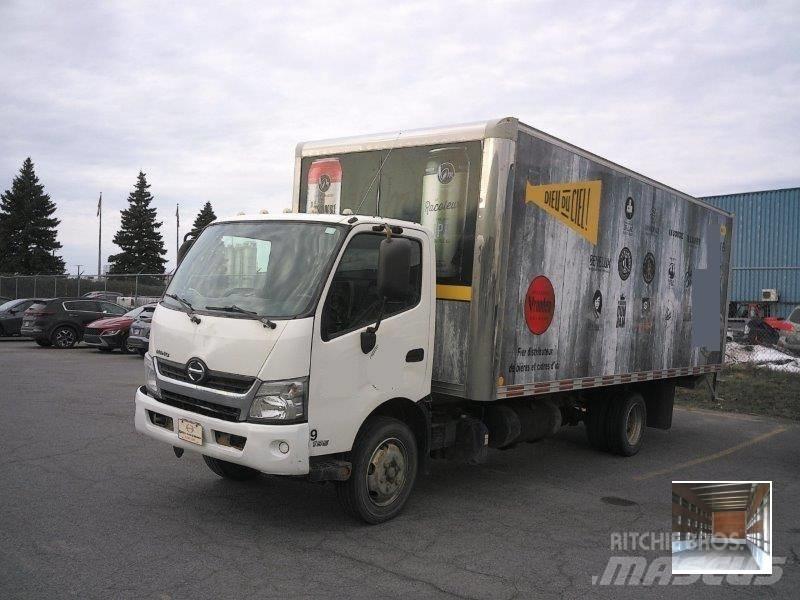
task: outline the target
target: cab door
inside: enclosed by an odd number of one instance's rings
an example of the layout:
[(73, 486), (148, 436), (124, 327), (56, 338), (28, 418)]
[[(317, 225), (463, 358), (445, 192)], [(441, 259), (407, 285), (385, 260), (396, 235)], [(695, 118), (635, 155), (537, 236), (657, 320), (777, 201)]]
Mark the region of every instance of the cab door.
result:
[(411, 240), (412, 253), (409, 297), (386, 303), (376, 335), (376, 346), (365, 354), (361, 345), (361, 333), (378, 321), (382, 303), (377, 291), (378, 247), (386, 235), (372, 231), (372, 226), (363, 225), (355, 228), (343, 248), (327, 284), (316, 314), (312, 346), (309, 391), (309, 423), (312, 455), (346, 451), (350, 449), (360, 425), (377, 406), (392, 398), (405, 398), (415, 402), (429, 394), (431, 370), (430, 345), (432, 341), (433, 261), (424, 251), (430, 248), (425, 231), (406, 230), (402, 236)]

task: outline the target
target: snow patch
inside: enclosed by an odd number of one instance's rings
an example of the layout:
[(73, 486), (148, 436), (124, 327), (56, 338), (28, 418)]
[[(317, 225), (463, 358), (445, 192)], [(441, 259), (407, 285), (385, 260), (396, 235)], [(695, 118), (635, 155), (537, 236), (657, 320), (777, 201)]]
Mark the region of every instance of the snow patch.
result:
[(745, 345), (729, 341), (726, 345), (726, 364), (735, 364), (750, 363), (757, 367), (762, 367), (777, 371), (800, 374), (800, 358), (773, 348), (757, 345)]

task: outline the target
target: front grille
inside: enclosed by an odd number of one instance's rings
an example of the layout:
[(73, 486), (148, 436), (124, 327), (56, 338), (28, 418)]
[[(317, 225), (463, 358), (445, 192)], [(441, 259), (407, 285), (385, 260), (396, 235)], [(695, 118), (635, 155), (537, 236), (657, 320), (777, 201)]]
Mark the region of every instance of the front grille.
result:
[(100, 336), (96, 335), (91, 335), (87, 333), (85, 333), (83, 339), (84, 342), (90, 344), (101, 344), (102, 342)]
[[(239, 394), (244, 394), (250, 389), (256, 378), (232, 374), (209, 371), (207, 377), (199, 386)], [(189, 378), (183, 365), (164, 361), (159, 358), (158, 363), (159, 371), (166, 377), (179, 381), (189, 383), (193, 383)]]
[(241, 413), (240, 409), (201, 400), (166, 390), (161, 390), (161, 402), (174, 407), (192, 412), (219, 419), (229, 421), (238, 421)]
[(101, 329), (95, 328), (86, 328), (84, 331), (84, 335), (100, 335)]

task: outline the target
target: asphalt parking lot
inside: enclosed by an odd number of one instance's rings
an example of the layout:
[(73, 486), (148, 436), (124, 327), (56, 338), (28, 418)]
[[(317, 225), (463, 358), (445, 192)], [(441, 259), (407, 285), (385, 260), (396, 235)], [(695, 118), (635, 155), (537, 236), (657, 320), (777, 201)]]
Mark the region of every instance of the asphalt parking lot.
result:
[[(133, 394), (143, 375), (139, 356), (106, 355), (84, 347), (65, 351), (41, 348), (26, 340), (0, 342), (0, 598), (78, 597), (89, 598), (411, 597), (415, 598), (626, 597), (795, 597), (800, 581), (800, 428), (795, 422), (677, 409), (671, 432), (648, 430), (643, 452), (628, 459), (597, 453), (588, 447), (582, 427), (571, 428), (551, 439), (504, 452), (492, 451), (487, 465), (472, 467), (435, 462), (430, 475), (421, 479), (404, 514), (392, 522), (372, 527), (350, 520), (339, 510), (332, 487), (267, 476), (247, 483), (221, 481), (195, 454), (176, 459), (171, 449), (133, 432)], [(671, 480), (757, 479), (774, 481), (774, 557), (786, 557), (782, 578), (770, 587), (724, 584), (658, 585), (648, 588), (592, 585), (592, 576), (602, 576), (610, 556), (627, 553), (609, 548), (614, 532), (666, 532), (670, 531)], [(632, 553), (652, 559), (670, 554), (667, 550)]]

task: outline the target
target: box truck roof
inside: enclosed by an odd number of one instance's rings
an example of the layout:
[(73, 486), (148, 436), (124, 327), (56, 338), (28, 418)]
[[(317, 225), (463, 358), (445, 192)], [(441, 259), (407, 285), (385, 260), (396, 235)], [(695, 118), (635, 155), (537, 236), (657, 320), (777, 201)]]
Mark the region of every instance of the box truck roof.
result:
[[(670, 191), (691, 202), (705, 207), (713, 211), (728, 216), (732, 214), (683, 192), (650, 178), (526, 124), (513, 117), (507, 117), (477, 122), (438, 127), (389, 132), (303, 142), (298, 143), (296, 147), (296, 162), (305, 157), (325, 156), (338, 153), (362, 152), (393, 148), (448, 144), (493, 138), (516, 140), (518, 131), (524, 131), (528, 134), (570, 151), (651, 185)], [(300, 169), (296, 168), (295, 178), (299, 177)]]

